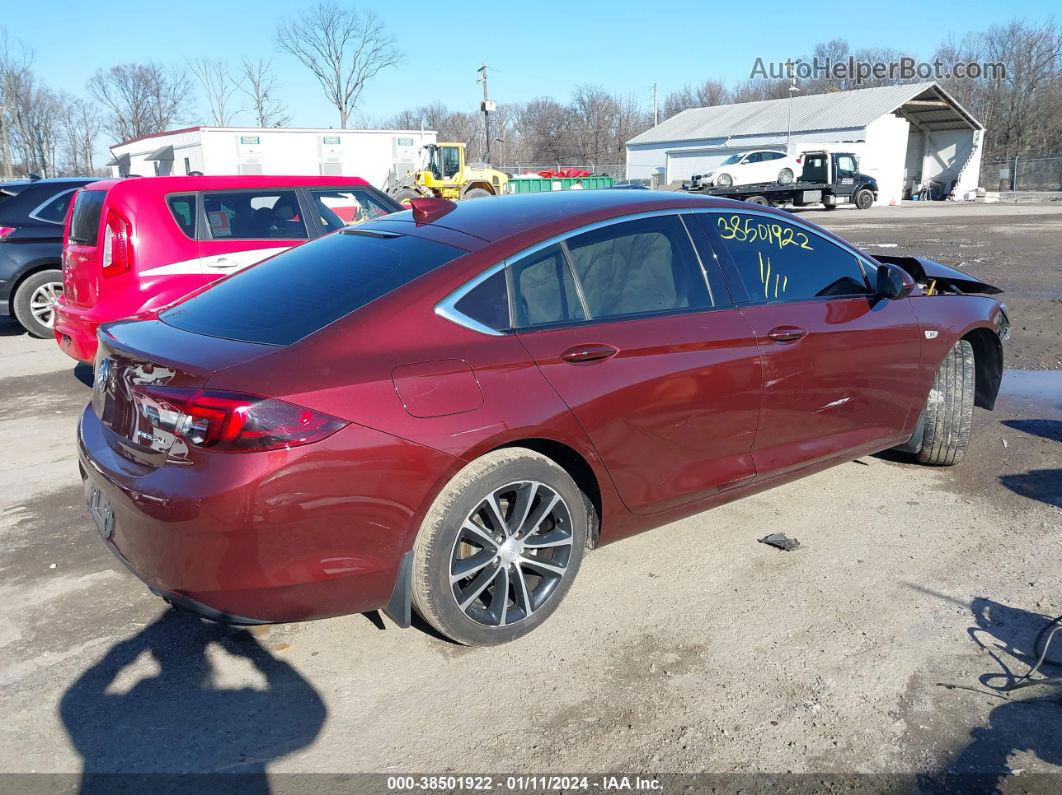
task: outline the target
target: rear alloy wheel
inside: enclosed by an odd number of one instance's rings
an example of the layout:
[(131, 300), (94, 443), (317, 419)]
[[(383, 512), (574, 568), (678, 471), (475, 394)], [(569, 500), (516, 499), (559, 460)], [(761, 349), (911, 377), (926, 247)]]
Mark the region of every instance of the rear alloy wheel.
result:
[(918, 461), (925, 464), (947, 466), (961, 463), (964, 459), (971, 434), (973, 409), (975, 393), (975, 360), (972, 344), (966, 340), (960, 340), (948, 353), (937, 372), (925, 409), (924, 432), (920, 449), (917, 453)]
[(24, 280), (15, 294), (13, 304), (16, 319), (32, 336), (43, 339), (52, 337), (56, 304), (63, 291), (62, 272), (58, 270), (47, 270), (33, 274)]
[(788, 168), (783, 168), (779, 173), (777, 182), (781, 184), (786, 185), (790, 184), (794, 182), (794, 173), (792, 169)]
[(857, 208), (861, 210), (869, 209), (873, 205), (874, 197), (870, 190), (862, 189), (857, 191), (854, 197), (854, 202)]
[(414, 548), (413, 601), (419, 614), (445, 636), (465, 645), (493, 645), (518, 638), (543, 623), (557, 607), (573, 581), (582, 560), (592, 508), (570, 476), (551, 459), (525, 448), (509, 448), (490, 453), (466, 466), (441, 492), (425, 519)]
[(730, 187), (734, 184), (731, 175), (725, 173), (718, 175), (715, 179), (715, 185), (719, 187)]

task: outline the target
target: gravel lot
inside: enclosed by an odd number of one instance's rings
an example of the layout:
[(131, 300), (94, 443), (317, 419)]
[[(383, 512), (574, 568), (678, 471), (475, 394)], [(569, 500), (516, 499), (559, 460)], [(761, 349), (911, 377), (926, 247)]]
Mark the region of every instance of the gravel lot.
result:
[[(977, 410), (971, 460), (956, 470), (925, 469), (892, 456), (870, 457), (592, 552), (562, 609), (537, 633), (502, 648), (471, 649), (455, 646), (420, 628), (402, 631), (372, 615), (238, 631), (169, 612), (107, 553), (86, 517), (74, 451), (75, 422), (89, 389), (53, 343), (29, 339), (10, 323), (0, 326), (0, 432), (4, 453), (0, 461), (0, 772), (225, 771), (249, 774), (379, 772), (564, 772), (900, 774), (937, 781), (947, 773), (982, 773), (1011, 792), (1062, 787), (1062, 689), (1045, 684), (1002, 695), (998, 689), (1028, 670), (1034, 636), (1062, 603), (1062, 207), (994, 205), (806, 213), (871, 251), (923, 253), (1002, 286), (1015, 323), (1003, 396), (995, 413)], [(774, 530), (797, 537), (803, 546), (788, 554), (755, 542)], [(74, 775), (49, 781), (58, 788), (77, 786)], [(1062, 637), (1051, 650), (1062, 661)]]

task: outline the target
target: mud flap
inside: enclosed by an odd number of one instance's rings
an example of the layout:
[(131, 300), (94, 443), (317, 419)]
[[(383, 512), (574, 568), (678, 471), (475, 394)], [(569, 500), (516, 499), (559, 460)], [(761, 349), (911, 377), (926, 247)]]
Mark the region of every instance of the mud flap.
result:
[(925, 431), (926, 417), (926, 413), (924, 409), (920, 415), (919, 419), (912, 437), (904, 444), (896, 447), (895, 450), (906, 453), (917, 454), (921, 451), (923, 444)]
[(413, 558), (413, 550), (405, 552), (400, 563), (396, 582), (390, 599), (383, 612), (401, 628), (408, 628), (411, 624), (412, 603), (411, 590), (411, 577)]

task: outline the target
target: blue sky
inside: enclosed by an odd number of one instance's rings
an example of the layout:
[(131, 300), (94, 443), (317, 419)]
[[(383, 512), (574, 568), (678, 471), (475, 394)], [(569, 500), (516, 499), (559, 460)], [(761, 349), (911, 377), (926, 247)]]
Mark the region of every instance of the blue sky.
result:
[[(730, 82), (746, 78), (757, 55), (773, 62), (806, 54), (820, 40), (843, 36), (853, 47), (890, 46), (929, 59), (940, 39), (982, 29), (1016, 16), (1039, 21), (1053, 14), (1054, 3), (1017, 0), (1007, 3), (970, 0), (962, 4), (895, 1), (887, 3), (792, 4), (788, 9), (774, 4), (738, 4), (732, 9), (719, 2), (598, 0), (460, 3), (368, 0), (356, 5), (376, 10), (407, 56), (402, 66), (378, 77), (363, 94), (360, 111), (371, 119), (383, 117), (406, 107), (439, 100), (459, 110), (477, 107), (481, 92), (475, 71), (483, 61), (491, 67), (490, 92), (497, 102), (522, 101), (544, 94), (566, 99), (573, 87), (584, 82), (640, 97), (649, 107), (650, 85), (657, 82), (661, 96), (685, 83), (712, 77)], [(96, 69), (116, 63), (152, 60), (168, 64), (206, 55), (238, 61), (242, 54), (273, 57), (282, 94), (297, 126), (334, 126), (337, 116), (307, 71), (291, 58), (277, 52), (272, 39), (277, 23), (310, 0), (185, 0), (166, 2), (119, 0), (55, 0), (45, 5), (3, 0), (0, 22), (12, 36), (35, 50), (37, 75), (53, 88), (84, 94), (85, 81)]]

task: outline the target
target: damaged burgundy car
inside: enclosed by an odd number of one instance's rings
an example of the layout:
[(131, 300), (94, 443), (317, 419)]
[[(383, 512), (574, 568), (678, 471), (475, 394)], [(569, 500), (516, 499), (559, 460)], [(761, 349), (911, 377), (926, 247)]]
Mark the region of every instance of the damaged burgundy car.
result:
[(718, 199), (650, 191), (590, 191), (459, 203), (417, 199), (412, 210), (352, 227), (249, 268), (151, 319), (112, 324), (100, 332), (93, 399), (79, 424), (80, 460), (91, 515), (107, 544), (152, 590), (172, 603), (215, 619), (242, 623), (290, 621), (381, 609), (406, 626), (414, 609), (443, 634), (466, 644), (500, 644), (545, 622), (570, 588), (586, 550), (871, 453), (898, 446), (926, 464), (958, 464), (967, 449), (974, 405), (992, 409), (1000, 385), (1008, 320), (995, 288), (947, 266), (917, 258), (870, 256), (827, 231), (784, 212)]

